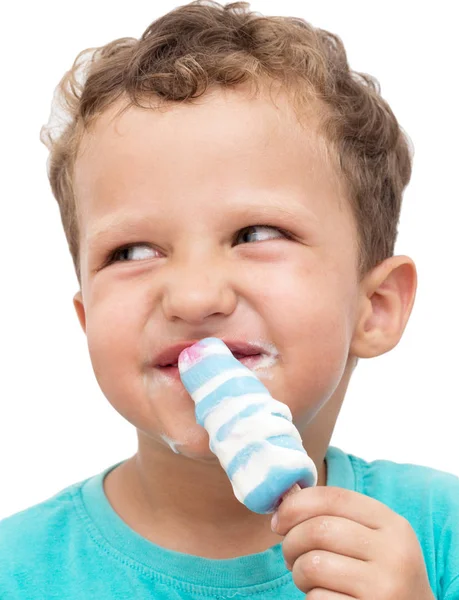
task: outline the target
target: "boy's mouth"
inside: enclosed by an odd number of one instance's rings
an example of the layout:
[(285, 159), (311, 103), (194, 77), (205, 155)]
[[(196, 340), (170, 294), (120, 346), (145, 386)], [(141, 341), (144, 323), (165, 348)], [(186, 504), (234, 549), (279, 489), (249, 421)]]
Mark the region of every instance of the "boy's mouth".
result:
[[(267, 355), (263, 353), (258, 353), (247, 355), (233, 352), (233, 356), (246, 366), (250, 368), (250, 366), (256, 364), (262, 357)], [(173, 369), (178, 368), (178, 362), (162, 365), (157, 366), (162, 370), (169, 370)]]
[[(272, 358), (265, 354), (260, 353), (249, 355), (243, 355), (234, 353), (235, 358), (241, 362), (246, 367), (251, 370), (255, 370), (264, 366), (269, 366), (262, 363), (272, 363)], [(178, 363), (160, 366), (156, 366), (161, 374), (168, 376), (174, 379), (180, 380), (180, 373), (178, 367)]]
[[(176, 367), (178, 364), (178, 359), (181, 352), (194, 344), (200, 340), (189, 340), (189, 341), (177, 343), (167, 348), (156, 357), (153, 364), (157, 367)], [(267, 354), (267, 353), (264, 349), (257, 345), (241, 341), (232, 341), (223, 339), (222, 341), (226, 344), (237, 360), (256, 355)]]

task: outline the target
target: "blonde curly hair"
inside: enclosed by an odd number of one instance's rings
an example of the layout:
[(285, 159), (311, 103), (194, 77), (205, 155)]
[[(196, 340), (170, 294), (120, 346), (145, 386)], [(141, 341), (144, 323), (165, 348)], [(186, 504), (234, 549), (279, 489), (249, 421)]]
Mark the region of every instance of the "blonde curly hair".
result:
[(58, 203), (62, 222), (79, 283), (81, 279), (79, 256), (79, 228), (76, 199), (72, 188), (72, 174), (81, 138), (93, 121), (120, 98), (126, 98), (126, 106), (148, 106), (148, 100), (168, 104), (175, 102), (192, 102), (212, 86), (233, 87), (243, 83), (262, 85), (269, 81), (281, 84), (298, 113), (304, 112), (313, 100), (316, 107), (320, 107), (320, 128), (341, 179), (357, 225), (359, 272), (360, 277), (384, 259), (393, 255), (403, 191), (410, 179), (412, 162), (411, 145), (387, 103), (381, 96), (379, 82), (369, 75), (351, 71), (343, 44), (338, 36), (313, 26), (301, 18), (266, 16), (250, 11), (249, 2), (235, 2), (223, 5), (211, 0), (197, 0), (173, 10), (153, 22), (139, 39), (122, 37), (102, 47), (83, 50), (57, 86), (50, 122), (42, 128), (40, 138), (49, 150), (48, 173), (52, 191)]

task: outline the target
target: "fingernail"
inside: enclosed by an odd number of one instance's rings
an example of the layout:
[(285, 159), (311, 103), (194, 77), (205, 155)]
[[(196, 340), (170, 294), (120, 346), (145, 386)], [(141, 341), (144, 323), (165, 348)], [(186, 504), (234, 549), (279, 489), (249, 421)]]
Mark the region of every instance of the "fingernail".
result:
[(273, 516), (271, 522), (271, 527), (272, 531), (276, 533), (277, 531), (278, 522), (279, 520), (277, 511), (276, 511)]
[(286, 568), (290, 571), (292, 570), (292, 567), (288, 562), (284, 561), (285, 563)]

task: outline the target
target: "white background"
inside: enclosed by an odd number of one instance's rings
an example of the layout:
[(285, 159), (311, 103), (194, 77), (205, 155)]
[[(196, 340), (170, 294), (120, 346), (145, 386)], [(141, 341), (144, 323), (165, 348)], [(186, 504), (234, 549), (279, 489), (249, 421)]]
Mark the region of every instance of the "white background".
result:
[[(28, 0), (2, 8), (1, 91), (2, 142), (0, 192), (2, 354), (0, 388), (0, 519), (30, 506), (136, 453), (135, 429), (116, 413), (99, 389), (91, 367), (85, 339), (71, 302), (78, 285), (55, 202), (48, 185), (46, 170), (47, 149), (39, 142), (39, 127), (47, 121), (54, 88), (81, 49), (105, 44), (118, 37), (139, 36), (151, 21), (181, 3), (170, 1), (141, 1), (85, 0), (60, 2)], [(346, 1), (315, 0), (310, 2), (253, 0), (251, 7), (263, 13), (301, 16), (315, 25), (339, 34), (347, 49), (351, 68), (377, 76), (382, 92), (415, 145), (413, 177), (405, 195), (396, 254), (409, 254), (417, 264), (419, 281), (416, 303), (403, 339), (395, 350), (379, 358), (360, 361), (351, 383), (331, 444), (367, 460), (384, 459), (422, 464), (459, 475), (458, 424), (459, 406), (458, 373), (459, 369), (458, 252), (459, 197), (457, 180), (459, 151), (456, 20), (454, 2)]]

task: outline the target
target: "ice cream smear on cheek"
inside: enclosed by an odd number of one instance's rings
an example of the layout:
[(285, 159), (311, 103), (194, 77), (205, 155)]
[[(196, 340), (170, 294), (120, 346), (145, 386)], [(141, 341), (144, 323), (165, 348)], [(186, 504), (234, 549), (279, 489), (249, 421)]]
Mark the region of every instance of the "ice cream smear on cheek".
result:
[[(206, 338), (181, 352), (178, 362), (181, 381), (195, 403), (195, 412), (197, 423), (205, 428), (209, 436), (211, 451), (215, 454), (230, 480), (236, 498), (251, 510), (261, 514), (273, 512), (287, 494), (296, 489), (317, 485), (317, 470), (315, 464), (305, 451), (300, 434), (292, 422), (292, 417), (289, 407), (273, 398), (267, 389), (242, 358), (238, 360), (222, 340), (215, 338)], [(267, 354), (267, 365), (277, 358), (277, 354)], [(262, 355), (258, 355), (252, 359), (260, 362)]]
[(253, 362), (244, 362), (248, 368), (259, 373), (258, 377), (272, 378), (273, 374), (269, 369), (275, 365), (280, 354), (274, 344), (270, 343), (264, 343), (255, 339), (251, 344), (255, 345), (261, 348), (263, 353), (257, 356)]

